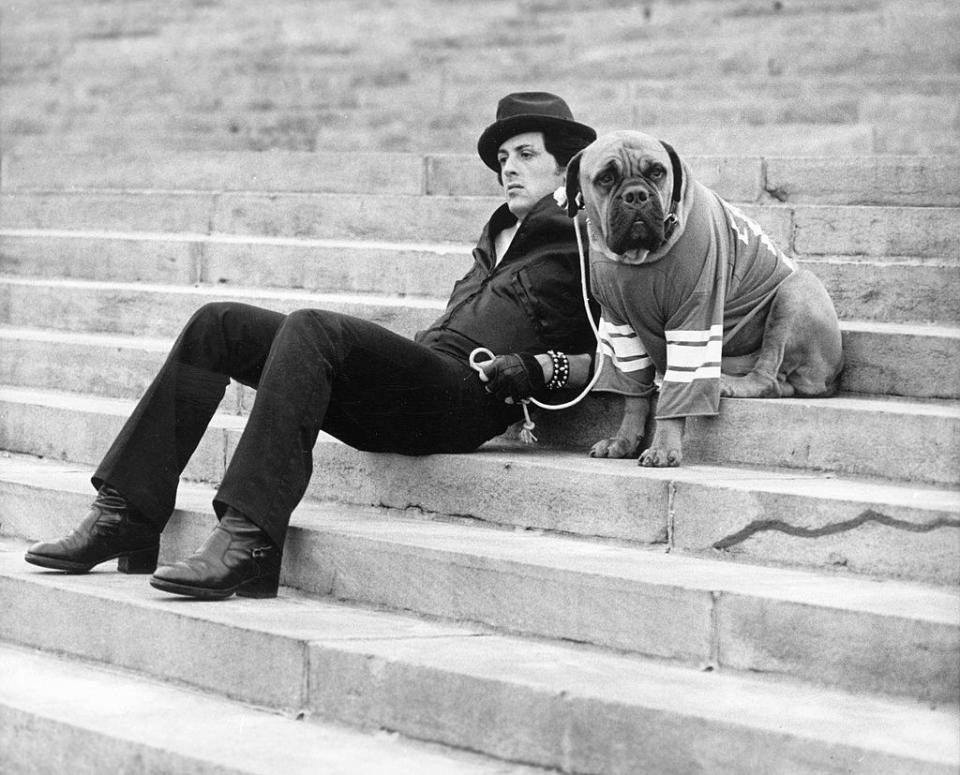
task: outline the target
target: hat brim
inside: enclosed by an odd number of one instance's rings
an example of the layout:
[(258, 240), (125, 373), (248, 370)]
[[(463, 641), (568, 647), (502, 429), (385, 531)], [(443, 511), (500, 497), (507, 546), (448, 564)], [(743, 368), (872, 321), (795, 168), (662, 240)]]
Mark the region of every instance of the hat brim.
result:
[(596, 139), (596, 131), (590, 127), (572, 120), (535, 114), (512, 116), (492, 124), (485, 129), (478, 140), (477, 149), (482, 161), (493, 170), (499, 172), (500, 168), (498, 157), (499, 149), (503, 142), (514, 136), (525, 132), (557, 130), (565, 134), (580, 138), (589, 143)]

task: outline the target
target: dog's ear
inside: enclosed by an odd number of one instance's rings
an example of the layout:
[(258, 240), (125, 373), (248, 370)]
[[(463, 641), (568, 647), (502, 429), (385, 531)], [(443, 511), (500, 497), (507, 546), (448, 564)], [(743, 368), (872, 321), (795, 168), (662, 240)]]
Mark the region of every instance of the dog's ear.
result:
[(583, 152), (582, 150), (572, 157), (567, 166), (565, 179), (566, 209), (568, 217), (572, 218), (576, 217), (578, 211), (584, 207), (582, 195), (579, 182), (580, 163)]

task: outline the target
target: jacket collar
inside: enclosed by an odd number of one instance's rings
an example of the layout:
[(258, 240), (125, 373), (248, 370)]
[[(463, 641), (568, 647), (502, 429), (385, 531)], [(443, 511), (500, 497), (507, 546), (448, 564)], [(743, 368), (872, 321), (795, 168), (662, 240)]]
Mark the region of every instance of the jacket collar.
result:
[[(539, 235), (549, 236), (544, 243), (556, 240), (559, 235), (565, 235), (573, 230), (571, 221), (559, 206), (551, 193), (539, 200), (523, 220), (506, 255), (499, 265), (509, 260), (523, 240)], [(504, 229), (514, 225), (518, 220), (504, 202), (492, 215), (485, 227), (477, 248), (480, 255), (478, 259), (487, 270), (491, 269), (495, 263), (495, 250), (493, 242), (495, 235)]]

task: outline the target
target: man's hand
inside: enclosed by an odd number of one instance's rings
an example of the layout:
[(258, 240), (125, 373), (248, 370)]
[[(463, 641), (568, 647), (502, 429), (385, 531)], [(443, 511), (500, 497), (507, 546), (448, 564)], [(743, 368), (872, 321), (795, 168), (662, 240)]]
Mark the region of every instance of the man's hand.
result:
[(499, 399), (509, 403), (515, 403), (541, 393), (545, 387), (544, 371), (536, 356), (529, 353), (514, 353), (495, 357), (494, 359), (481, 364), (480, 378), (485, 384), (485, 389)]

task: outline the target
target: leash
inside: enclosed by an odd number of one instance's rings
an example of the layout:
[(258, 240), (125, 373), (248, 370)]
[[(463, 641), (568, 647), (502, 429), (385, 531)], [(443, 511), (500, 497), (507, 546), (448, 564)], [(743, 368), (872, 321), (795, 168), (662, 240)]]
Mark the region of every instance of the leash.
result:
[[(578, 217), (573, 217), (581, 269), (581, 290), (585, 313), (597, 343), (596, 364), (593, 375), (589, 382), (575, 398), (562, 404), (546, 404), (532, 397), (520, 401), (524, 416), (524, 420), (520, 435), (521, 441), (528, 444), (536, 443), (537, 439), (533, 433), (535, 426), (530, 414), (528, 405), (531, 403), (540, 408), (553, 411), (570, 408), (581, 402), (593, 388), (600, 376), (602, 365), (602, 356), (599, 331), (590, 312), (585, 251)], [(491, 360), (496, 357), (492, 351), (484, 347), (477, 347), (470, 353), (469, 364), (477, 373), (482, 382), (489, 381), (482, 369), (481, 363)], [(477, 360), (482, 357), (482, 361)]]

